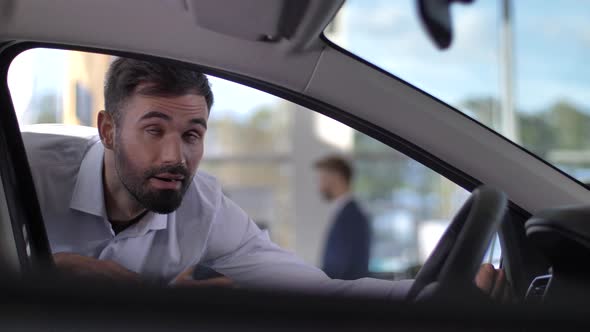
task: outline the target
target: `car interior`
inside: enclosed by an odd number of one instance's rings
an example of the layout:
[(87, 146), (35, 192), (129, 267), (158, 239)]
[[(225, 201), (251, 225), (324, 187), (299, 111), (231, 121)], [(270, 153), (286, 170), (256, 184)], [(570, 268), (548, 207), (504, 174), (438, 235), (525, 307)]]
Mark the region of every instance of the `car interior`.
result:
[[(583, 263), (590, 258), (590, 193), (581, 174), (590, 167), (560, 164), (443, 98), (348, 49), (345, 42), (340, 43), (336, 23), (353, 16), (354, 1), (333, 0), (275, 1), (225, 0), (48, 2), (33, 0), (0, 0), (0, 235), (0, 262), (3, 274), (2, 326), (43, 330), (50, 326), (57, 329), (233, 330), (237, 329), (380, 330), (389, 328), (440, 330), (442, 325), (467, 330), (483, 326), (493, 330), (551, 329), (557, 324), (586, 325), (590, 269)], [(128, 57), (173, 64), (206, 73), (219, 100), (212, 109), (207, 151), (201, 168), (221, 179), (226, 195), (241, 205), (261, 228), (268, 229), (272, 240), (317, 266), (327, 225), (330, 209), (317, 195), (312, 163), (325, 154), (337, 152), (351, 157), (357, 170), (354, 188), (373, 218), (371, 277), (389, 280), (415, 279), (406, 298), (397, 301), (313, 296), (241, 289), (183, 289), (76, 283), (55, 278), (52, 253), (21, 132), (65, 129), (54, 124), (66, 125), (85, 133), (94, 133), (101, 104), (104, 74), (114, 57)], [(477, 7), (479, 1), (410, 1), (415, 10), (408, 13), (422, 28), (419, 33), (433, 50), (444, 52), (462, 39), (455, 9)], [(495, 303), (479, 292), (473, 281), (481, 263), (492, 263), (505, 271), (514, 298), (508, 303)], [(215, 276), (216, 272), (201, 268), (199, 278)]]

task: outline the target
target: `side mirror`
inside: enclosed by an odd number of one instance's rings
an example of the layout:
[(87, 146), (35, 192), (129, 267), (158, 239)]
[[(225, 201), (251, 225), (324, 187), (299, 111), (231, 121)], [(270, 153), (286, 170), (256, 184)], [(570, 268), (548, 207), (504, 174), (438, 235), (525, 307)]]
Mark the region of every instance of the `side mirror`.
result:
[(452, 41), (452, 20), (450, 11), (450, 7), (453, 2), (459, 2), (468, 4), (473, 2), (473, 0), (418, 0), (418, 5), (419, 15), (424, 26), (427, 32), (439, 49), (445, 49), (449, 47)]

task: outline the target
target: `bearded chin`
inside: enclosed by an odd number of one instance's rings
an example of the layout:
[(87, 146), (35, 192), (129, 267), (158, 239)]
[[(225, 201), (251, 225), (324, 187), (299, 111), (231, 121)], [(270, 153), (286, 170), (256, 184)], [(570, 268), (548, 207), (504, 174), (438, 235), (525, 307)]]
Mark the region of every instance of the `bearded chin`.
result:
[(123, 150), (119, 147), (115, 152), (115, 168), (120, 181), (134, 199), (143, 207), (153, 212), (161, 214), (168, 214), (176, 210), (181, 204), (185, 193), (192, 179), (185, 179), (180, 190), (161, 190), (149, 188), (149, 177), (145, 175), (150, 172), (143, 172), (134, 168)]
[(142, 192), (135, 192), (135, 193), (128, 189), (132, 196), (143, 206), (150, 211), (161, 214), (168, 214), (176, 210), (181, 205), (183, 197), (183, 192), (180, 190), (154, 190)]

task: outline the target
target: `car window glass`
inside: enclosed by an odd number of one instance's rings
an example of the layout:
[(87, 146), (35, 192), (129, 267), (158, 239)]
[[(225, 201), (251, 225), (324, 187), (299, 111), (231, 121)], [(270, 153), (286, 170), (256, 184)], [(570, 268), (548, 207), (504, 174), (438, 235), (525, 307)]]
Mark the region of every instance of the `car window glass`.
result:
[(586, 65), (590, 54), (590, 38), (588, 32), (588, 18), (590, 14), (590, 3), (573, 0), (540, 2), (533, 0), (503, 1), (489, 0), (474, 1), (470, 4), (456, 3), (451, 6), (453, 26), (453, 41), (449, 48), (441, 51), (431, 41), (421, 25), (416, 6), (418, 1), (351, 0), (346, 2), (325, 33), (329, 40), (417, 87), (468, 115), (539, 156), (582, 182), (590, 182), (590, 67)]
[[(338, 209), (335, 202), (325, 202), (318, 190), (318, 173), (313, 164), (330, 154), (342, 156), (351, 163), (355, 173), (352, 188), (353, 194), (369, 220), (372, 235), (370, 251), (370, 276), (389, 279), (413, 277), (430, 253), (455, 213), (469, 195), (467, 191), (415, 161), (383, 144), (332, 119), (261, 91), (210, 76), (215, 102), (211, 110), (205, 142), (205, 153), (199, 169), (217, 177), (222, 184), (225, 195), (242, 207), (260, 228), (267, 229), (273, 242), (296, 253), (309, 263), (321, 267), (327, 240)], [(42, 124), (66, 124), (70, 131), (95, 132), (97, 113), (104, 108), (103, 86), (105, 73), (114, 57), (106, 55), (50, 49), (32, 49), (18, 55), (10, 69), (9, 86), (22, 131), (44, 131)]]

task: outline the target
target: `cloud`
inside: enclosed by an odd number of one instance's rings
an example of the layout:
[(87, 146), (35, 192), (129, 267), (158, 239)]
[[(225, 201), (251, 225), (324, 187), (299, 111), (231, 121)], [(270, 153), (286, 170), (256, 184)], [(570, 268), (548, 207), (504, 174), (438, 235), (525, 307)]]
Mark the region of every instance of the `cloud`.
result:
[(451, 52), (455, 51), (462, 59), (471, 58), (475, 60), (480, 59), (484, 59), (488, 61), (497, 57), (499, 36), (498, 21), (496, 13), (492, 12), (487, 12), (482, 9), (474, 8), (473, 9), (465, 10), (459, 15), (455, 15), (454, 32), (454, 43), (451, 47)]
[(542, 40), (546, 44), (563, 42), (578, 43), (586, 48), (590, 48), (590, 32), (588, 29), (588, 17), (590, 14), (590, 2), (577, 1), (542, 2), (540, 6), (526, 6), (531, 4), (524, 1), (514, 2), (517, 6), (515, 9), (515, 26), (520, 29), (521, 34)]
[(270, 105), (280, 102), (279, 98), (267, 93), (236, 83), (212, 76), (208, 76), (211, 83), (212, 90), (216, 97), (211, 113), (212, 118), (228, 114), (246, 116), (259, 107), (266, 105)]
[[(403, 31), (409, 24), (408, 10), (413, 8), (408, 8), (408, 4), (401, 2), (379, 2), (372, 6), (369, 5), (345, 7), (346, 25), (350, 27), (348, 31), (361, 31), (367, 34), (375, 34), (388, 36), (395, 31)], [(367, 2), (368, 5), (375, 2)]]
[(545, 79), (534, 79), (525, 77), (515, 83), (517, 83), (516, 90), (517, 88), (516, 102), (518, 106), (527, 112), (535, 111), (539, 111), (544, 109), (560, 100), (566, 100), (580, 106), (586, 111), (590, 111), (590, 105), (587, 97), (590, 86), (579, 84), (572, 82), (568, 82), (553, 80), (549, 77)]

